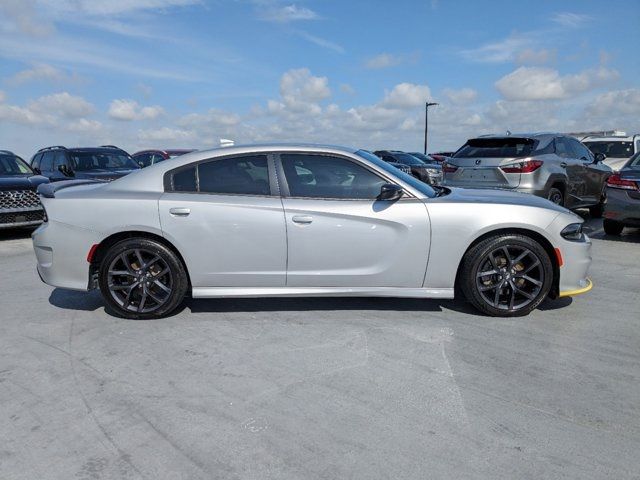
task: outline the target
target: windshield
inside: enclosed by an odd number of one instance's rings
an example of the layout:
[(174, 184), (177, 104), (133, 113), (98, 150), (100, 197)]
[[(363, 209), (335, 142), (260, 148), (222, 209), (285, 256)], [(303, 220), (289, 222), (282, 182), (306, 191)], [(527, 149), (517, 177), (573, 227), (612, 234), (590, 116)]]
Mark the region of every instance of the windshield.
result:
[(629, 141), (620, 141), (615, 140), (611, 141), (595, 141), (583, 142), (592, 152), (593, 154), (602, 153), (608, 157), (627, 158), (633, 155), (633, 143)]
[(429, 156), (422, 153), (416, 152), (410, 152), (410, 155), (417, 158), (423, 162), (428, 164), (432, 164), (439, 163), (435, 159)]
[(525, 157), (531, 154), (537, 141), (526, 138), (479, 138), (470, 140), (454, 154), (453, 158), (506, 158)]
[(355, 154), (369, 161), (378, 167), (391, 175), (400, 179), (422, 193), (426, 196), (432, 198), (436, 196), (436, 192), (432, 187), (409, 174), (402, 171), (382, 160), (377, 156), (370, 152), (363, 150), (359, 150)]
[(2, 154), (4, 155), (0, 155), (0, 175), (29, 175), (33, 174), (32, 169), (20, 158), (14, 155), (6, 155)]
[(87, 171), (101, 169), (111, 170), (122, 169), (136, 169), (140, 168), (132, 158), (123, 152), (91, 151), (85, 152), (71, 152), (70, 155), (74, 171)]
[(421, 166), (425, 163), (411, 155), (404, 153), (398, 153), (394, 152), (392, 154), (395, 159), (400, 163), (407, 165)]

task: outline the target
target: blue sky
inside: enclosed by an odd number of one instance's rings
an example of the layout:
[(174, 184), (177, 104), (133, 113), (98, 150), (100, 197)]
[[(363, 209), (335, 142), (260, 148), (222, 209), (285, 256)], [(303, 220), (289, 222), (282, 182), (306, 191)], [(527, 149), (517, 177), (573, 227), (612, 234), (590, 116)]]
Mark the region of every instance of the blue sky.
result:
[(640, 133), (640, 62), (636, 51), (640, 43), (640, 4), (637, 0), (621, 1), (374, 1), (180, 0), (0, 0), (0, 146), (30, 157), (36, 149), (50, 144), (83, 145), (115, 143), (131, 151), (145, 147), (211, 147), (226, 137), (241, 143), (260, 141), (303, 141), (347, 144), (369, 148), (421, 149), (423, 138), (423, 102), (428, 99), (441, 104), (430, 112), (430, 150), (457, 148), (470, 136), (497, 131), (620, 129)]

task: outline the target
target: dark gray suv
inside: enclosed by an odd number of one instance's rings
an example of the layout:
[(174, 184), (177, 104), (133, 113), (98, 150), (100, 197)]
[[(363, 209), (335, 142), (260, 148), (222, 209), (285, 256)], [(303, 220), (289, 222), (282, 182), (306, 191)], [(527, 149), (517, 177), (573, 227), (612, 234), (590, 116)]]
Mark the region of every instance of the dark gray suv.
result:
[(602, 217), (605, 194), (606, 180), (613, 171), (601, 162), (606, 158), (601, 154), (595, 155), (575, 138), (559, 134), (547, 133), (535, 133), (533, 134), (491, 135), (470, 139), (443, 165), (444, 177), (443, 184), (449, 186), (476, 188), (495, 188), (508, 189), (532, 194), (546, 198), (557, 204), (572, 208), (589, 207), (592, 216)]

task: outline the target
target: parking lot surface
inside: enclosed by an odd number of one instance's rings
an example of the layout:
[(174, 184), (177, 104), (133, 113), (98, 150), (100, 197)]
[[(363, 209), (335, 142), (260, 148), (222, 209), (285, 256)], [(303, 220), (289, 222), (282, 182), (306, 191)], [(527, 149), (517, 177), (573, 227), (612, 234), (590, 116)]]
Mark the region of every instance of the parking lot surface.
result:
[(191, 301), (174, 317), (153, 321), (128, 321), (106, 315), (99, 294), (63, 291), (45, 286), (37, 277), (29, 235), (0, 231), (0, 479), (355, 479), (548, 478), (609, 479), (640, 478), (640, 231), (628, 229), (622, 238), (604, 236), (599, 221), (590, 221), (594, 260), (591, 273), (596, 287), (588, 295), (546, 303), (526, 318), (499, 319), (480, 316), (461, 301), (391, 299), (236, 299)]

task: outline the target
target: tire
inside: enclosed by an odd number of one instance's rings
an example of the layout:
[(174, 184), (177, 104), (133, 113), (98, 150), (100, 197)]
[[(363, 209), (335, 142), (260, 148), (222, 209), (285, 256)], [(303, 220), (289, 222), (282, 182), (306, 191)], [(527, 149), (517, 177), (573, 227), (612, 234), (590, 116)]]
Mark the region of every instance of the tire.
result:
[(564, 195), (562, 191), (558, 188), (554, 187), (551, 187), (548, 193), (547, 198), (547, 199), (556, 204), (562, 206), (564, 206)]
[(131, 319), (150, 319), (161, 318), (172, 313), (182, 302), (188, 289), (188, 277), (181, 259), (170, 249), (161, 243), (147, 238), (131, 238), (119, 242), (108, 249), (100, 265), (99, 272), (99, 286), (103, 297), (109, 309), (118, 316)]
[(625, 225), (614, 220), (608, 219), (604, 219), (603, 224), (603, 229), (607, 235), (620, 235), (622, 232)]
[[(511, 317), (527, 315), (533, 310), (547, 297), (553, 282), (553, 266), (550, 258), (545, 249), (536, 241), (525, 235), (508, 233), (491, 236), (469, 249), (463, 258), (460, 272), (459, 283), (461, 289), (468, 300), (475, 308), (490, 316)], [(482, 271), (488, 274), (481, 275)]]

